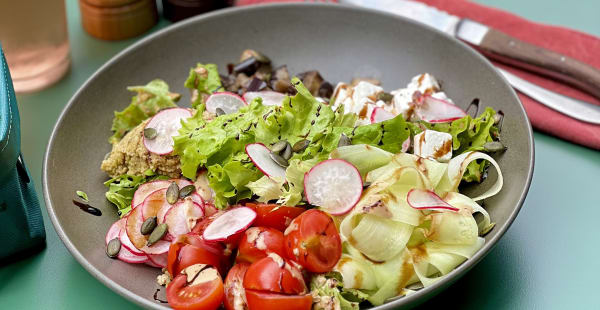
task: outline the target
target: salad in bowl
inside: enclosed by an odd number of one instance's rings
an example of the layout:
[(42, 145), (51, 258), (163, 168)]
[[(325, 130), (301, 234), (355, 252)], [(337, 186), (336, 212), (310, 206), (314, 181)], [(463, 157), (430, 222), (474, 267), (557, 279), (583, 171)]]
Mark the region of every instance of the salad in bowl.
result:
[[(228, 65), (227, 74), (221, 76), (216, 65), (200, 63), (190, 69), (185, 85), (191, 92), (191, 109), (177, 106), (182, 95), (170, 92), (166, 82), (156, 79), (143, 86), (128, 87), (136, 94), (124, 110), (115, 112), (110, 140), (113, 147), (100, 166), (108, 175), (106, 198), (115, 205), (120, 218), (111, 226), (106, 235), (106, 255), (126, 263), (145, 264), (157, 268), (157, 283), (166, 287), (167, 302), (174, 309), (335, 309), (357, 309), (362, 306), (376, 306), (433, 284), (475, 254), (485, 243), (483, 236), (495, 226), (481, 202), (502, 190), (502, 171), (492, 156), (506, 149), (499, 140), (503, 114), (488, 107), (480, 113), (475, 99), (466, 113), (447, 96), (433, 75), (426, 73), (414, 77), (406, 86), (387, 93), (374, 79), (357, 79), (334, 86), (314, 70), (291, 76), (286, 65), (274, 68), (269, 58), (253, 50), (245, 50), (237, 64)], [(483, 187), (471, 198), (460, 191), (465, 186)], [(497, 171), (493, 185), (484, 181), (490, 168)]]

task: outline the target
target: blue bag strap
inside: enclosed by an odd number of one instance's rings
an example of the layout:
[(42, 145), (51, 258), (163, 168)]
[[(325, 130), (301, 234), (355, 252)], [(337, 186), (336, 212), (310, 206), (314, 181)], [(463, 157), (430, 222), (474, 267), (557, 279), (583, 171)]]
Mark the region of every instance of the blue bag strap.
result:
[(15, 167), (20, 151), (20, 125), (18, 108), (11, 78), (7, 63), (0, 42), (0, 182), (9, 177), (10, 173)]

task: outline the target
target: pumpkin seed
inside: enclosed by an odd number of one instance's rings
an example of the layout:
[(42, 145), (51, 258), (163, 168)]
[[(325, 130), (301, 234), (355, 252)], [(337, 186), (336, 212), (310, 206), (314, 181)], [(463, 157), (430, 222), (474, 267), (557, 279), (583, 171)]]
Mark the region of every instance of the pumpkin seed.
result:
[(338, 147), (346, 146), (351, 145), (351, 139), (344, 134), (342, 133), (340, 137), (339, 144), (338, 142)]
[(222, 108), (218, 108), (218, 106), (215, 110), (217, 116), (221, 116), (226, 114), (226, 113)]
[(156, 227), (157, 225), (157, 218), (155, 217), (150, 217), (144, 221), (141, 227), (141, 231), (142, 235), (147, 235), (151, 234)]
[(149, 128), (144, 128), (143, 133), (145, 138), (151, 140), (155, 139), (157, 137), (157, 133), (158, 134), (156, 129), (148, 127)]
[(281, 140), (272, 145), (271, 150), (274, 153), (279, 153), (283, 151), (286, 147), (288, 143), (286, 140)]
[(121, 243), (119, 239), (120, 238), (115, 238), (110, 241), (109, 242), (107, 245), (106, 253), (108, 257), (112, 258), (116, 258), (118, 255), (120, 251), (121, 247)]
[(278, 154), (272, 152), (269, 154), (272, 160), (280, 166), (284, 168), (287, 168), (289, 165), (288, 161), (284, 158)]
[(501, 142), (497, 141), (491, 141), (493, 142), (488, 142), (483, 145), (484, 150), (488, 152), (497, 152), (506, 150), (506, 146), (504, 146)]
[(169, 186), (166, 193), (166, 199), (169, 204), (173, 204), (176, 203), (179, 198), (179, 188), (177, 184), (178, 183), (172, 182)]
[(196, 189), (194, 185), (189, 185), (185, 186), (179, 190), (179, 198), (183, 199), (184, 198), (190, 195), (196, 191)]
[(151, 246), (160, 240), (165, 236), (168, 229), (168, 225), (166, 223), (162, 223), (155, 228), (150, 235), (147, 242), (147, 246)]
[(295, 143), (293, 147), (292, 148), (293, 152), (299, 153), (304, 151), (310, 144), (310, 141), (306, 139), (304, 139)]
[(288, 142), (284, 150), (281, 155), (286, 161), (290, 159), (291, 158), (293, 154), (291, 145)]
[(383, 101), (387, 103), (391, 102), (394, 96), (389, 93), (384, 92), (380, 92), (377, 96), (377, 100), (379, 100)]

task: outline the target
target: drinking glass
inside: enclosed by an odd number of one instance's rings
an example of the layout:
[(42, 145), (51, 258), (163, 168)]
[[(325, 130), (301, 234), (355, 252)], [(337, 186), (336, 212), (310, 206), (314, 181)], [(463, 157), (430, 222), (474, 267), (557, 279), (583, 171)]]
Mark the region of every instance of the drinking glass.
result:
[(70, 66), (69, 45), (66, 18), (65, 4), (64, 0), (0, 0), (0, 42), (4, 51), (12, 78), (15, 91), (19, 93), (38, 91), (56, 82), (65, 75)]

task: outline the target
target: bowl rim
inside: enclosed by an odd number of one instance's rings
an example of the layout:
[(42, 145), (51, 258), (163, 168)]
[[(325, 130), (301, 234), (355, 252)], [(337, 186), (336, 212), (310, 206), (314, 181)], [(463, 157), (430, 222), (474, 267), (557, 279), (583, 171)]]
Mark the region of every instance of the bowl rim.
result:
[[(88, 262), (71, 241), (63, 229), (54, 211), (48, 187), (48, 177), (49, 155), (56, 138), (58, 127), (83, 91), (99, 76), (122, 57), (150, 41), (175, 31), (188, 25), (241, 12), (261, 10), (269, 8), (280, 9), (317, 8), (332, 10), (344, 10), (385, 16), (398, 19), (405, 23), (409, 23), (446, 36), (450, 41), (463, 47), (466, 52), (477, 58), (490, 68), (494, 68), (493, 64), (470, 46), (434, 28), (395, 14), (374, 9), (342, 4), (328, 3), (272, 3), (266, 4), (227, 8), (196, 16), (168, 26), (144, 37), (133, 43), (112, 57), (92, 74), (75, 92), (61, 112), (54, 126), (45, 150), (42, 168), (42, 182), (45, 205), (52, 223), (58, 235), (68, 250), (74, 257), (92, 276), (123, 297), (145, 308), (160, 309), (171, 309), (165, 305), (156, 303), (131, 292), (105, 275)], [(510, 87), (510, 94), (517, 103), (526, 121), (526, 131), (529, 148), (528, 169), (526, 183), (520, 194), (516, 207), (510, 214), (505, 224), (498, 228), (498, 233), (493, 237), (473, 256), (447, 274), (445, 278), (426, 288), (420, 290), (410, 295), (403, 296), (371, 309), (391, 309), (401, 306), (417, 305), (440, 292), (465, 274), (490, 252), (512, 224), (523, 205), (531, 184), (534, 169), (535, 157), (535, 151), (532, 127), (524, 107), (514, 89)], [(510, 86), (508, 82), (501, 74), (494, 70), (497, 78), (507, 85)]]

